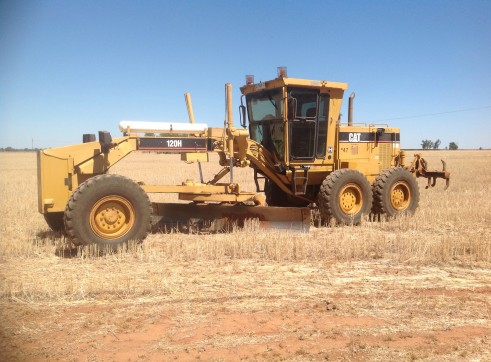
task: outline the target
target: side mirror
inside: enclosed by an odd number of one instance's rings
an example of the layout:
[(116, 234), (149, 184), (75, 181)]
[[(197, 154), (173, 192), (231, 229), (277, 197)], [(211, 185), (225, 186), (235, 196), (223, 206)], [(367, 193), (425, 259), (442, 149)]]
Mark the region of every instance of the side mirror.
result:
[(239, 106), (240, 116), (240, 125), (244, 128), (246, 128), (246, 109), (244, 105), (242, 104), (243, 96), (241, 98), (241, 105)]
[(246, 128), (246, 111), (245, 106), (241, 105), (240, 107), (239, 105), (240, 113), (240, 125), (244, 128)]

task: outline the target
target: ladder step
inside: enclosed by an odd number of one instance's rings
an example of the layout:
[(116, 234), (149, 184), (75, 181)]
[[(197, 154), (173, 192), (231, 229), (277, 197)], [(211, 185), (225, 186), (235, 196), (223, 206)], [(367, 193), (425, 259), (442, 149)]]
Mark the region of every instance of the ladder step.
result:
[[(308, 171), (310, 167), (304, 167), (300, 168), (292, 168), (293, 176), (292, 190), (295, 196), (296, 195), (305, 195), (306, 193), (307, 186), (308, 180)], [(301, 182), (296, 182), (299, 181)]]

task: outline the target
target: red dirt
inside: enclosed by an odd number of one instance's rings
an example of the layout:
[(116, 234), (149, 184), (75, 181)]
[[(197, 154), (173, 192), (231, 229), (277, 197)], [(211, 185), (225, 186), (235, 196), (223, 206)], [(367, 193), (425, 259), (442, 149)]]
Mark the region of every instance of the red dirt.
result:
[[(439, 327), (432, 328), (425, 325), (407, 330), (400, 324), (411, 323), (411, 317), (401, 315), (400, 322), (384, 316), (380, 318), (364, 314), (356, 304), (350, 306), (350, 296), (339, 294), (330, 296), (329, 300), (315, 302), (299, 301), (291, 305), (282, 303), (267, 308), (240, 312), (228, 308), (236, 301), (221, 298), (203, 308), (195, 308), (192, 301), (172, 304), (156, 301), (134, 304), (117, 302), (113, 305), (103, 304), (87, 304), (56, 307), (36, 306), (25, 304), (11, 305), (2, 310), (1, 360), (34, 360), (147, 361), (178, 360), (183, 361), (206, 360), (340, 360), (433, 359), (462, 359), (487, 350), (490, 343), (491, 325), (475, 325)], [(489, 297), (489, 288), (450, 291), (434, 288), (422, 292), (412, 301), (417, 303), (418, 298), (430, 298), (434, 295), (440, 298), (464, 298)], [(429, 311), (416, 308), (409, 313), (415, 318), (432, 318)], [(448, 310), (449, 317), (460, 312)], [(409, 295), (400, 294), (401, 299)]]

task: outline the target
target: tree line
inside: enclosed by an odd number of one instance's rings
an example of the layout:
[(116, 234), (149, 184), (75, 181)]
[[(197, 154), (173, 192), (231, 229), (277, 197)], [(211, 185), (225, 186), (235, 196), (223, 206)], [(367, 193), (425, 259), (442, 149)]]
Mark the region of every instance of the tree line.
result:
[[(421, 146), (423, 150), (436, 149), (434, 150), (439, 149), (442, 140), (438, 139), (436, 141), (428, 140), (422, 140), (421, 142)], [(455, 142), (450, 142), (448, 146), (444, 148), (446, 149), (453, 150), (457, 150), (459, 145)]]
[(0, 148), (0, 152), (35, 152), (42, 149), (36, 148), (20, 148), (6, 147), (4, 148)]

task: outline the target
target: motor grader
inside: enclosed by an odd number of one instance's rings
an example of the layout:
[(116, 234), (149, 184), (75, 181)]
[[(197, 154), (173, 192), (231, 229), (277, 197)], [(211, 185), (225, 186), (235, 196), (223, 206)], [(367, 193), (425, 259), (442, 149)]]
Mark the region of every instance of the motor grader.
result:
[[(190, 95), (185, 94), (190, 123), (121, 121), (119, 127), (124, 135), (113, 139), (109, 132), (99, 131), (98, 141), (93, 133), (84, 135), (80, 144), (38, 151), (38, 207), (51, 229), (64, 231), (76, 246), (92, 243), (115, 246), (130, 240), (142, 241), (155, 226), (182, 225), (188, 228), (210, 226), (219, 229), (231, 223), (242, 224), (249, 219), (258, 219), (261, 226), (308, 231), (311, 220), (311, 210), (317, 210), (322, 223), (358, 224), (364, 215), (384, 215), (391, 217), (416, 211), (419, 200), (419, 191), (416, 177), (425, 177), (434, 184), (437, 177), (450, 180), (444, 165), (444, 171), (428, 171), (426, 162), (418, 155), (411, 164), (406, 165), (405, 154), (400, 148), (400, 130), (387, 125), (357, 124), (352, 122), (354, 93), (349, 98), (348, 123), (342, 123), (340, 111), (346, 83), (289, 78), (281, 66), (276, 79), (255, 83), (252, 76), (246, 76), (246, 83), (241, 89), (242, 95), (239, 110), (241, 127), (234, 127), (232, 116), (232, 86), (226, 83), (226, 114), (223, 128), (214, 128), (195, 122)], [(166, 153), (180, 153), (182, 161), (198, 163), (200, 180), (188, 180), (179, 185), (149, 185), (107, 172), (111, 167), (133, 151), (153, 151)], [(247, 193), (234, 181), (233, 172), (235, 167), (249, 167), (253, 168), (256, 190)], [(200, 162), (207, 162), (209, 152), (218, 153), (221, 169), (210, 181), (204, 181)], [(148, 193), (178, 193), (180, 203), (151, 203)], [(266, 200), (259, 195), (264, 190)], [(158, 136), (144, 136), (154, 132)]]

